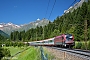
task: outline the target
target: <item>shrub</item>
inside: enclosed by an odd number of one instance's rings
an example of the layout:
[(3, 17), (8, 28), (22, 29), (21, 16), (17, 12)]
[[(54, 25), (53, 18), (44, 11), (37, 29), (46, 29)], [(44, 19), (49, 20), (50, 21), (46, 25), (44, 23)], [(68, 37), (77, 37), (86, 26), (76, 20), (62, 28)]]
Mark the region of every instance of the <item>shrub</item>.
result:
[(6, 47), (9, 47), (9, 42), (4, 43), (6, 44)]
[(0, 47), (0, 60), (1, 60), (2, 57), (4, 57), (4, 55), (2, 51), (3, 51), (3, 48)]
[(4, 57), (10, 57), (11, 55), (9, 50), (7, 49), (1, 48), (0, 46), (0, 60)]
[(74, 50), (76, 47), (77, 46), (73, 46)]
[(9, 50), (7, 49), (3, 49), (3, 53), (5, 57), (10, 57), (11, 55)]
[(88, 50), (90, 50), (90, 40), (88, 43)]
[(81, 49), (84, 49), (82, 50), (86, 49), (85, 46), (85, 44), (83, 42)]
[(79, 42), (78, 43), (76, 46), (77, 49), (81, 49), (82, 44), (83, 43)]

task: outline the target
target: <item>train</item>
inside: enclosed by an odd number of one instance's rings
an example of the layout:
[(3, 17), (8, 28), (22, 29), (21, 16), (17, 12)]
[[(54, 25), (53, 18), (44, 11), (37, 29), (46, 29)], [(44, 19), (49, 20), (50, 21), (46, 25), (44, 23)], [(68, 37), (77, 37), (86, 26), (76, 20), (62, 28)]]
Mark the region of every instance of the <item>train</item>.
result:
[(75, 45), (74, 36), (71, 34), (63, 34), (58, 36), (57, 36), (53, 38), (43, 40), (37, 41), (35, 41), (29, 42), (29, 45), (34, 46), (54, 46), (67, 47), (73, 47)]

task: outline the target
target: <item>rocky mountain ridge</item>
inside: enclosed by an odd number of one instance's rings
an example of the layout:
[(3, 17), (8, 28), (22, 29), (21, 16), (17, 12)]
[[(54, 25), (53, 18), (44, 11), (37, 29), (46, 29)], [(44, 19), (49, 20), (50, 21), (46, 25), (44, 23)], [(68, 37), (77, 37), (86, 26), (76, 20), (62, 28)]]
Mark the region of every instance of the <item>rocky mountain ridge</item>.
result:
[(29, 24), (17, 25), (10, 22), (8, 23), (0, 23), (0, 30), (1, 30), (10, 35), (11, 32), (14, 31), (21, 31), (25, 30), (26, 31), (30, 29), (31, 28), (36, 28), (38, 26), (43, 26), (48, 24), (49, 22), (49, 20), (47, 19), (41, 19), (43, 20), (37, 19), (36, 21), (28, 23)]
[(71, 12), (73, 12), (74, 9), (78, 9), (77, 8), (82, 6), (83, 2), (87, 2), (89, 0), (80, 0), (80, 1), (75, 3), (73, 6), (69, 7), (69, 9), (65, 10), (64, 11), (65, 14)]

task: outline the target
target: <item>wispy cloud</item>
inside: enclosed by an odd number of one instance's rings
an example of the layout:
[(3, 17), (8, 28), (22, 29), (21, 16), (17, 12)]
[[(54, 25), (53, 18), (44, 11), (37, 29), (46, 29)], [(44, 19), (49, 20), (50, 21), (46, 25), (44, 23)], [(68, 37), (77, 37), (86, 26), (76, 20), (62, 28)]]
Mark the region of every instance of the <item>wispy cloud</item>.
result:
[(14, 8), (17, 8), (17, 6), (14, 6)]

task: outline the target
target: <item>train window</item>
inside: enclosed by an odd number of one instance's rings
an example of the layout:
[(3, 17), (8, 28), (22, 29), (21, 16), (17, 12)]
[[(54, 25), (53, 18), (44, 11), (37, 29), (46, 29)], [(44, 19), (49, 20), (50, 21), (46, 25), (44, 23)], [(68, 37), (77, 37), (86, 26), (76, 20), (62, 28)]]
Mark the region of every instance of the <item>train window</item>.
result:
[(48, 43), (48, 41), (45, 41), (45, 43)]
[(52, 40), (49, 41), (52, 42)]
[(35, 43), (39, 43), (41, 42), (37, 42)]
[(49, 40), (49, 42), (53, 42), (55, 40)]
[(44, 43), (45, 43), (45, 41), (41, 42)]
[(68, 40), (72, 40), (73, 39), (72, 35), (66, 35), (66, 39)]

